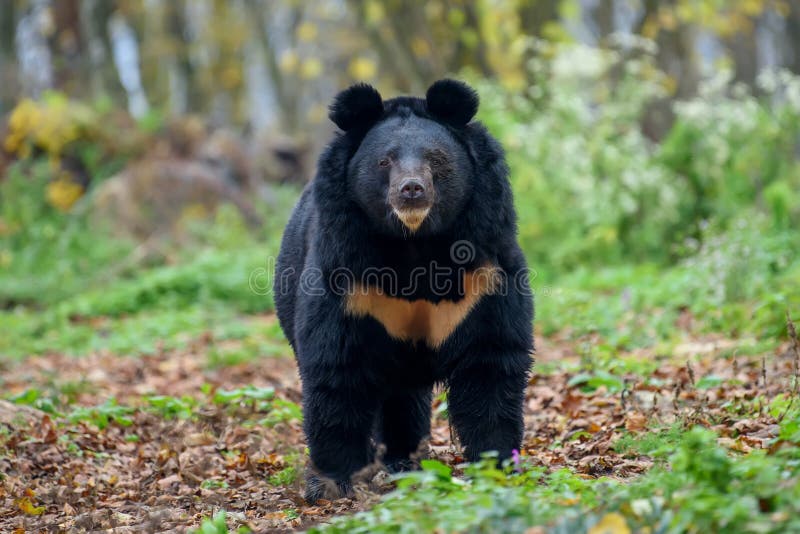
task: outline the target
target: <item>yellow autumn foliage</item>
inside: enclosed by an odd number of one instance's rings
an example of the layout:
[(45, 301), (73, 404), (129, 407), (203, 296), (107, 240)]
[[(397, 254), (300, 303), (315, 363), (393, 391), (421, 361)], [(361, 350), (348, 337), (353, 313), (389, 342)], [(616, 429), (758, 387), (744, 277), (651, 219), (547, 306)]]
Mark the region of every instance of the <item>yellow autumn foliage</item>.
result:
[(348, 72), (353, 79), (360, 80), (367, 80), (371, 79), (376, 75), (377, 69), (375, 62), (367, 58), (361, 57), (357, 57), (351, 61), (348, 68)]
[(32, 502), (30, 498), (26, 497), (21, 498), (16, 500), (17, 505), (24, 515), (39, 515), (43, 514), (47, 509), (43, 506), (37, 506)]
[(410, 45), (413, 52), (416, 57), (426, 57), (430, 55), (431, 50), (428, 42), (423, 38), (419, 36), (415, 36), (411, 41)]
[(287, 73), (292, 73), (296, 71), (300, 62), (299, 58), (295, 51), (291, 50), (287, 50), (282, 53), (280, 57), (279, 64), (281, 70)]
[(74, 182), (68, 173), (63, 173), (48, 184), (46, 190), (46, 196), (48, 203), (63, 212), (67, 212), (83, 194), (84, 188), (79, 184)]
[(662, 31), (672, 31), (682, 24), (694, 24), (707, 29), (722, 37), (728, 37), (741, 33), (748, 33), (754, 30), (754, 20), (767, 10), (774, 10), (784, 16), (789, 13), (790, 3), (786, 0), (679, 0), (673, 4), (660, 6), (655, 17), (645, 21), (642, 31), (642, 36), (653, 39)]
[(28, 99), (21, 100), (12, 111), (8, 123), (8, 133), (2, 144), (5, 150), (21, 159), (30, 158), (32, 146), (43, 150), (51, 156), (57, 156), (63, 153), (66, 146), (78, 139), (93, 116), (91, 110), (82, 105), (70, 101), (63, 95), (56, 93), (48, 93), (39, 101)]
[(588, 529), (587, 534), (631, 534), (631, 530), (624, 517), (618, 513), (609, 513), (602, 517), (600, 521), (592, 527)]
[(296, 30), (296, 34), (298, 38), (301, 42), (312, 42), (316, 39), (318, 34), (318, 30), (317, 26), (313, 23), (309, 21), (305, 21), (298, 25)]
[(323, 73), (323, 63), (317, 58), (308, 58), (303, 61), (300, 68), (300, 77), (305, 80), (312, 80), (317, 78)]

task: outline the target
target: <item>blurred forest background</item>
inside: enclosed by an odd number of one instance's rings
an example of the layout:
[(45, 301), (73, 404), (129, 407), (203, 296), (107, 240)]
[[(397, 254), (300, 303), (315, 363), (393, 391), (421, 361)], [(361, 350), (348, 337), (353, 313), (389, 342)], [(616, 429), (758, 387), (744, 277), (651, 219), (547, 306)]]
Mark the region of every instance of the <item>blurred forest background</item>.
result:
[[(97, 529), (150, 521), (158, 507), (163, 529), (195, 524), (218, 503), (258, 515), (260, 528), (291, 528), (319, 521), (322, 513), (295, 502), (304, 458), (296, 371), (272, 310), (271, 278), (283, 226), (302, 186), (313, 176), (316, 156), (336, 130), (327, 118), (327, 105), (336, 92), (356, 81), (372, 82), (384, 95), (421, 94), (441, 76), (464, 78), (481, 93), (480, 119), (506, 148), (519, 219), (519, 240), (534, 272), (539, 354), (526, 405), (526, 450), (540, 470), (505, 480), (489, 467), (476, 505), (468, 505), (474, 487), (450, 482), (448, 467), (433, 468), (373, 515), (342, 524), (340, 532), (375, 531), (375, 526), (452, 531), (469, 524), (494, 532), (556, 522), (567, 510), (580, 511), (581, 524), (566, 524), (561, 532), (583, 532), (599, 518), (582, 512), (602, 505), (655, 532), (800, 532), (800, 350), (792, 325), (800, 304), (800, 1), (790, 0), (0, 0), (0, 387), (11, 404), (40, 410), (59, 423), (49, 432), (34, 426), (0, 426), (0, 530)], [(177, 450), (215, 459), (175, 488), (170, 452), (154, 444), (180, 419), (199, 435), (209, 431), (205, 409), (215, 406), (231, 450), (225, 457), (174, 437)], [(135, 478), (145, 468), (159, 474), (132, 481), (142, 499), (122, 520), (92, 513), (114, 499), (127, 499), (100, 469), (104, 464)], [(448, 448), (445, 396), (438, 396), (434, 413), (435, 456), (451, 466), (459, 464)], [(62, 495), (68, 464), (98, 484), (76, 501)], [(609, 492), (601, 475), (632, 476), (655, 466), (649, 475)], [(236, 456), (239, 431), (264, 449)], [(629, 417), (631, 391), (651, 399)], [(39, 442), (57, 450), (42, 460), (31, 452)], [(249, 499), (241, 502), (235, 491), (251, 475)], [(93, 450), (112, 456), (116, 464), (96, 460)], [(645, 500), (656, 519), (639, 515)], [(95, 522), (80, 524), (72, 508)], [(695, 423), (712, 430), (689, 433)], [(174, 496), (178, 504), (152, 505)]]
[[(121, 266), (102, 271), (112, 278), (145, 261), (170, 262), (165, 242), (187, 237), (186, 226), (211, 218), (219, 205), (232, 205), (244, 224), (264, 236), (265, 221), (279, 227), (298, 187), (313, 175), (316, 155), (334, 130), (326, 117), (326, 105), (337, 91), (358, 79), (373, 83), (387, 95), (423, 92), (431, 82), (446, 75), (459, 76), (476, 85), (484, 99), (479, 116), (508, 149), (524, 247), (543, 282), (581, 266), (620, 264), (673, 265), (713, 246), (743, 246), (744, 234), (783, 236), (799, 217), (797, 147), (800, 105), (800, 6), (786, 0), (449, 0), (415, 1), (103, 0), (7, 0), (0, 11), (0, 122), (1, 264), (30, 283), (6, 276), (0, 284), (0, 301), (6, 306), (57, 299), (90, 285), (102, 261), (80, 267), (61, 258), (56, 269), (33, 251), (31, 232), (56, 216), (56, 226), (90, 224), (139, 243)], [(709, 282), (718, 300), (724, 292), (754, 295), (754, 285), (738, 281), (752, 267), (728, 266), (732, 277)], [(98, 260), (113, 250), (94, 247)]]
[[(800, 9), (789, 0), (507, 0), (361, 1), (175, 0), (6, 0), (0, 13), (0, 111), (7, 113), (21, 96), (37, 98), (50, 89), (81, 99), (107, 98), (139, 119), (155, 111), (169, 115), (200, 114), (215, 126), (236, 125), (255, 130), (274, 129), (290, 135), (308, 137), (313, 125), (324, 123), (326, 104), (336, 90), (355, 80), (367, 80), (390, 92), (420, 93), (434, 80), (448, 74), (469, 72), (474, 77), (495, 80), (509, 90), (524, 94), (532, 82), (530, 61), (547, 54), (541, 43), (576, 43), (630, 52), (636, 36), (656, 44), (654, 66), (667, 75), (665, 98), (683, 99), (696, 95), (702, 78), (723, 68), (731, 69), (735, 81), (754, 88), (759, 71), (779, 66), (800, 73)], [(669, 126), (669, 117), (656, 117), (653, 126), (656, 138)]]

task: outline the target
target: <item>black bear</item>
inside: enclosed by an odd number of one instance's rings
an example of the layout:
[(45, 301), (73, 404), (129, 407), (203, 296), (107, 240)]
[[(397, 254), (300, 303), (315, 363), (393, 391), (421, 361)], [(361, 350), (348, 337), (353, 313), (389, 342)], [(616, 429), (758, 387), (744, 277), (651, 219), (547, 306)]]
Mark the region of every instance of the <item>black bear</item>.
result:
[(374, 461), (377, 444), (386, 448), (382, 461), (390, 472), (414, 467), (411, 457), (430, 430), (432, 386), (442, 382), (449, 388), (448, 413), (470, 462), (486, 451), (496, 451), (502, 460), (520, 446), (523, 433), (522, 405), (531, 365), (533, 306), (525, 259), (516, 241), (516, 217), (502, 148), (480, 123), (472, 121), (478, 107), (478, 93), (462, 82), (446, 79), (432, 84), (424, 98), (402, 97), (385, 100), (369, 85), (358, 83), (337, 95), (330, 107), (330, 119), (342, 130), (320, 156), (316, 177), (306, 186), (285, 230), (274, 278), (275, 302), (280, 323), (295, 352), (302, 381), (305, 431), (312, 461), (305, 497), (310, 502), (351, 492), (351, 475)]

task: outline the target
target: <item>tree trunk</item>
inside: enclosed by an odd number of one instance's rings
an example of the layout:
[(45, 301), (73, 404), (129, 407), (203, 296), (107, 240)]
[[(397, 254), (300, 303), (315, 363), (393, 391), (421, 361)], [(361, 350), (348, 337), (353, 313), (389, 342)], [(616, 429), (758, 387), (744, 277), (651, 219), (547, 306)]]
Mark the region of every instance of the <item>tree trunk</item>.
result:
[(425, 80), (419, 74), (412, 61), (410, 62), (407, 56), (399, 51), (397, 43), (390, 39), (385, 38), (376, 26), (369, 24), (366, 20), (365, 3), (359, 0), (349, 0), (348, 5), (355, 15), (357, 26), (360, 30), (365, 32), (366, 36), (373, 48), (377, 51), (381, 66), (397, 65), (396, 73), (392, 77), (398, 89), (408, 92), (419, 92), (425, 88)]
[(123, 93), (123, 89), (115, 71), (111, 51), (111, 43), (108, 25), (111, 16), (116, 8), (114, 0), (82, 0), (81, 5), (81, 19), (86, 46), (90, 71), (88, 79), (91, 84), (91, 93), (96, 96), (109, 96), (120, 98)]
[(15, 48), (19, 71), (19, 77), (22, 88), (26, 95), (38, 98), (44, 91), (53, 88), (53, 74), (52, 53), (49, 46), (48, 37), (45, 33), (49, 28), (47, 22), (49, 14), (50, 0), (39, 0), (32, 3), (31, 7), (20, 19), (15, 28)]
[[(643, 121), (643, 131), (649, 137), (656, 140), (661, 139), (670, 128), (674, 120), (672, 102), (677, 99), (686, 99), (696, 94), (700, 78), (700, 73), (696, 55), (696, 29), (692, 24), (683, 23), (671, 30), (661, 29), (655, 39), (658, 46), (656, 61), (659, 68), (675, 82), (675, 89), (672, 95), (651, 105)], [(636, 29), (637, 33), (641, 33), (650, 19), (656, 16), (659, 8), (666, 7), (674, 9), (676, 5), (676, 0), (645, 0), (643, 14)]]
[(148, 111), (149, 107), (142, 82), (140, 59), (139, 38), (129, 20), (120, 12), (116, 12), (109, 21), (109, 32), (112, 43), (112, 52), (120, 81), (127, 94), (129, 112), (136, 118), (142, 117)]
[(172, 47), (170, 92), (171, 110), (173, 114), (184, 114), (188, 112), (200, 112), (203, 102), (199, 85), (195, 80), (195, 70), (190, 57), (190, 52), (192, 44), (187, 33), (186, 4), (184, 0), (174, 0), (167, 5), (166, 22), (166, 29), (172, 41)]
[(81, 21), (81, 8), (79, 0), (59, 0), (53, 4), (53, 16), (55, 24), (55, 32), (50, 40), (52, 49), (55, 56), (55, 87), (70, 94), (80, 94), (86, 91), (83, 82), (91, 72), (91, 68), (86, 59), (85, 53), (86, 49)]
[(790, 8), (791, 10), (785, 21), (786, 27), (786, 35), (787, 39), (786, 47), (788, 51), (787, 66), (794, 73), (800, 75), (800, 6), (795, 4)]
[(467, 2), (464, 6), (464, 11), (466, 16), (465, 25), (473, 31), (478, 37), (478, 41), (474, 49), (467, 49), (460, 40), (457, 52), (455, 65), (451, 70), (455, 70), (473, 62), (468, 61), (470, 55), (474, 55), (474, 63), (484, 77), (494, 77), (494, 71), (489, 62), (486, 48), (485, 37), (480, 22), (480, 16), (475, 3)]
[(521, 24), (522, 31), (527, 34), (542, 38), (544, 29), (548, 22), (559, 21), (558, 7), (558, 3), (551, 0), (527, 0), (522, 2), (518, 12)]
[(19, 87), (17, 81), (18, 77), (14, 45), (14, 39), (17, 21), (16, 2), (9, 2), (0, 12), (0, 114), (5, 115), (13, 106)]
[[(550, 0), (524, 0), (518, 9), (518, 14), (522, 32), (529, 35), (542, 39), (545, 37), (543, 33), (547, 24), (551, 22), (557, 22), (559, 18), (557, 3)], [(537, 82), (531, 71), (526, 67), (535, 54), (531, 48), (525, 52), (522, 63), (525, 70), (525, 75), (529, 85), (533, 85)]]
[(419, 5), (401, 5), (387, 14), (387, 21), (392, 30), (396, 48), (404, 64), (410, 65), (420, 86), (414, 90), (423, 90), (434, 81), (435, 74), (429, 63), (416, 57), (412, 49), (411, 39), (421, 34), (426, 29), (419, 27), (427, 24), (424, 18), (424, 13), (418, 13)]
[(252, 22), (255, 35), (260, 47), (274, 92), (277, 106), (277, 114), (284, 132), (291, 136), (297, 133), (299, 126), (296, 105), (297, 95), (293, 95), (289, 85), (289, 81), (280, 68), (277, 52), (273, 46), (268, 34), (263, 13), (267, 9), (256, 0), (247, 0), (245, 4)]
[(724, 40), (725, 46), (733, 61), (734, 65), (734, 81), (743, 83), (750, 87), (754, 87), (756, 78), (758, 73), (758, 45), (756, 37), (756, 27), (759, 20), (754, 20), (752, 28), (738, 33)]
[(603, 45), (607, 39), (615, 30), (614, 11), (615, 13), (615, 0), (598, 0), (596, 6), (590, 10), (590, 14), (594, 27), (594, 31), (598, 44)]

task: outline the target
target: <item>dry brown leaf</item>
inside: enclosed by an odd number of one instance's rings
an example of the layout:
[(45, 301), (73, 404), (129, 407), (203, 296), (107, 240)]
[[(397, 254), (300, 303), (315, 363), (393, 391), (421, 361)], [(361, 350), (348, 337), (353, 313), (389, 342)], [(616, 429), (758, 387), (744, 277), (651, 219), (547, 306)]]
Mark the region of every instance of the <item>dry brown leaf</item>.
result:
[(634, 432), (640, 432), (645, 430), (648, 420), (648, 418), (643, 414), (639, 412), (631, 412), (626, 414), (625, 419), (625, 427), (627, 431)]

